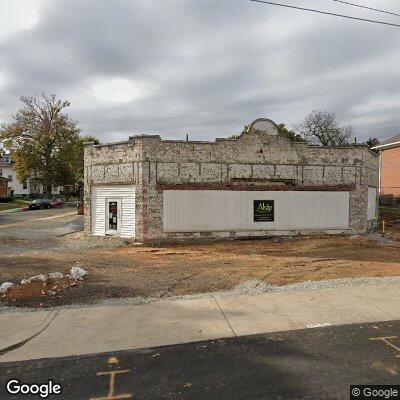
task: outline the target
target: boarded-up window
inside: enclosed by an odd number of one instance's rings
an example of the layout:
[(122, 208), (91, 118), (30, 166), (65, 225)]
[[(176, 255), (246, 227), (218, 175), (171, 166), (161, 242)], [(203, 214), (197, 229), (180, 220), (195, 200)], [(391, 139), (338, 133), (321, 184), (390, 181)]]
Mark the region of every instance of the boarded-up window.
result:
[[(349, 192), (336, 192), (256, 191), (188, 190), (166, 190), (163, 196), (163, 227), (165, 231), (178, 232), (261, 230), (294, 230), (311, 229), (316, 230), (335, 229), (340, 230), (349, 228)], [(254, 200), (274, 201), (274, 218), (269, 221), (254, 221)]]
[(370, 188), (369, 186), (368, 191), (368, 204), (367, 217), (368, 221), (373, 220), (377, 218), (377, 189), (375, 188)]

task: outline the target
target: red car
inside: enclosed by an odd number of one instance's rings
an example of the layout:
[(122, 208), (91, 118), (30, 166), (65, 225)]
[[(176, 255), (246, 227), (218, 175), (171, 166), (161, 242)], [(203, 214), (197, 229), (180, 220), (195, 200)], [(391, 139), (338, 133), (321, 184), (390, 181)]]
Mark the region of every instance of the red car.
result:
[(50, 200), (50, 206), (53, 208), (62, 208), (64, 205), (63, 201), (60, 199), (55, 198)]

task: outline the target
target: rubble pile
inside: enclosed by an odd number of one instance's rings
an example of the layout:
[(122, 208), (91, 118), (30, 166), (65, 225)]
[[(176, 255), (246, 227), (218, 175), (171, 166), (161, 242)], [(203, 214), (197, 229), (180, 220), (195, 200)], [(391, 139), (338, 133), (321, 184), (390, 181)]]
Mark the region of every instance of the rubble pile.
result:
[(60, 272), (51, 272), (47, 274), (39, 274), (26, 279), (22, 279), (19, 283), (5, 282), (0, 285), (0, 298), (14, 302), (21, 300), (50, 297), (62, 297), (66, 290), (84, 283), (84, 277), (89, 273), (81, 267), (73, 266), (69, 273), (65, 275)]

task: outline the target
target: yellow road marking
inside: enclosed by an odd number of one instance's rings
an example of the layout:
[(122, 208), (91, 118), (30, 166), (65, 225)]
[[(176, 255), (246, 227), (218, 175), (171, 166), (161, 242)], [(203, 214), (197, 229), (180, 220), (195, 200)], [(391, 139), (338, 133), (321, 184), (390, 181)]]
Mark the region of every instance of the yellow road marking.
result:
[(389, 336), (391, 337), (386, 337), (370, 338), (369, 340), (373, 341), (377, 341), (380, 340), (389, 346), (393, 348), (399, 352), (399, 354), (395, 356), (398, 358), (400, 358), (400, 348), (395, 345), (388, 340), (398, 339), (398, 336)]
[(102, 397), (92, 398), (89, 400), (115, 400), (128, 399), (132, 399), (132, 394), (128, 394), (124, 393), (119, 395), (115, 395), (114, 393), (115, 387), (115, 378), (116, 374), (120, 374), (129, 372), (132, 370), (116, 370), (118, 371), (113, 371), (99, 372), (96, 374), (97, 376), (110, 375), (109, 387), (109, 391), (107, 396), (106, 397)]

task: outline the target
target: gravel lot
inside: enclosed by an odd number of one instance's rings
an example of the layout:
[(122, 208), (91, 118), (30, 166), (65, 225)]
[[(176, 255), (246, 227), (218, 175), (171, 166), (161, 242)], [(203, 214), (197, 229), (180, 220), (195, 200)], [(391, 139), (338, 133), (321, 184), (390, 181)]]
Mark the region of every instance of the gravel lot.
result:
[[(276, 291), (313, 290), (325, 287), (355, 286), (382, 283), (399, 283), (400, 269), (400, 241), (395, 240), (396, 234), (383, 238), (377, 234), (364, 237), (304, 237), (233, 241), (203, 244), (181, 244), (158, 246), (143, 246), (118, 238), (85, 236), (81, 231), (57, 237), (56, 232), (71, 232), (82, 227), (82, 217), (73, 215), (53, 219), (37, 220), (1, 230), (0, 241), (2, 252), (0, 259), (0, 282), (9, 281), (17, 283), (34, 275), (58, 271), (66, 274), (75, 264), (89, 271), (84, 283), (52, 297), (43, 297), (23, 300), (10, 303), (0, 297), (0, 306), (22, 307), (49, 307), (125, 303), (136, 303), (175, 298), (187, 298), (200, 296), (254, 294)], [(393, 234), (400, 226), (394, 218), (390, 227)]]

